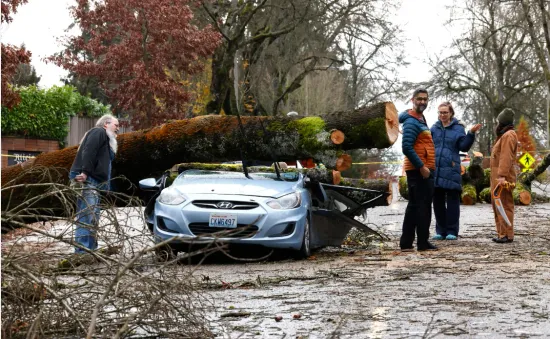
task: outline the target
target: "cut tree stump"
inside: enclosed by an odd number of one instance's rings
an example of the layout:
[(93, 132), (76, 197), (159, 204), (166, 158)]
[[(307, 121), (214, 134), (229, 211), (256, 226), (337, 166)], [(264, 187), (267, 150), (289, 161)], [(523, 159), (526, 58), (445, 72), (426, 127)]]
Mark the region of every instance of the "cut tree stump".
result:
[(467, 185), (463, 185), (463, 190), (461, 196), (462, 203), (465, 205), (474, 205), (477, 200), (476, 187), (470, 184), (465, 184)]
[(532, 200), (532, 198), (530, 190), (525, 187), (522, 183), (518, 182), (516, 182), (516, 186), (512, 192), (513, 197), (515, 206), (516, 205), (530, 205)]

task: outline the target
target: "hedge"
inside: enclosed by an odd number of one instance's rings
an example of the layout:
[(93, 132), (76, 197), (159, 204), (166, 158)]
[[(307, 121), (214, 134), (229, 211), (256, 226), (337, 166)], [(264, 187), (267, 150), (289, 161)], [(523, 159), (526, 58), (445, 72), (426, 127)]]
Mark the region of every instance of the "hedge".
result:
[(104, 114), (111, 113), (110, 107), (104, 105), (89, 97), (79, 94), (74, 86), (67, 85), (63, 86), (54, 86), (48, 89), (40, 89), (36, 86), (20, 87), (16, 88), (21, 97), (21, 103), (12, 109), (1, 107), (2, 116), (1, 123), (2, 135), (8, 135), (57, 140), (62, 142), (68, 134), (68, 123), (71, 116), (101, 117)]

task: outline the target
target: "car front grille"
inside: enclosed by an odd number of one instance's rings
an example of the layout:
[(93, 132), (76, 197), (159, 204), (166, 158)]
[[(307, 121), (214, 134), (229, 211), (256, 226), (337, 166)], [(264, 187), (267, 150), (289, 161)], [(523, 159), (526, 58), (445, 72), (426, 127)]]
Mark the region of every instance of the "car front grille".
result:
[(197, 236), (210, 234), (218, 232), (227, 231), (228, 234), (222, 234), (218, 237), (225, 238), (250, 238), (258, 231), (258, 227), (255, 225), (242, 224), (238, 224), (236, 228), (210, 227), (208, 223), (190, 223), (188, 226), (190, 230), (193, 234)]
[[(217, 209), (234, 210), (246, 210), (253, 209), (259, 206), (259, 204), (255, 202), (232, 201), (222, 200), (196, 200), (192, 202), (194, 206), (201, 208)], [(226, 207), (228, 204), (232, 204), (230, 207)]]

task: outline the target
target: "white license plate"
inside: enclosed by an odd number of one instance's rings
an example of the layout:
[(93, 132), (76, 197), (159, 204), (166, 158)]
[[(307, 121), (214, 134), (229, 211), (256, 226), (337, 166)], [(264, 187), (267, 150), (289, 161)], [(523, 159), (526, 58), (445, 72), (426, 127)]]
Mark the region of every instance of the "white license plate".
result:
[(212, 227), (237, 228), (237, 215), (232, 214), (216, 213), (212, 213), (210, 215), (209, 222), (209, 226)]

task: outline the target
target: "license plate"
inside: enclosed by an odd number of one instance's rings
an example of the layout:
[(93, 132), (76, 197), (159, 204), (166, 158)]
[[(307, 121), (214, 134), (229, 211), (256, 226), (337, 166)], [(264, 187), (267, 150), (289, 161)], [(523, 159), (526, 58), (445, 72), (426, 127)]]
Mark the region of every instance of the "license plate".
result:
[(235, 228), (237, 227), (237, 215), (232, 214), (212, 213), (210, 215), (209, 222), (209, 226), (212, 227)]

